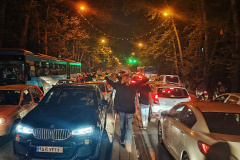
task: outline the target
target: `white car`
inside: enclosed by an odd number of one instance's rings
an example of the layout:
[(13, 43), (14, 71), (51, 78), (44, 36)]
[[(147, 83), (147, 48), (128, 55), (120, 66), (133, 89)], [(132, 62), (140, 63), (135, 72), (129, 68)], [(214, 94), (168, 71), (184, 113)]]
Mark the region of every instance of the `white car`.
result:
[(105, 101), (106, 99), (108, 103), (110, 100), (111, 90), (110, 90), (105, 82), (95, 81), (89, 81), (85, 83), (88, 84), (94, 84), (98, 86), (102, 92), (102, 94), (104, 95)]
[[(224, 153), (226, 153), (227, 149), (223, 150), (215, 150), (215, 146), (219, 145), (219, 144), (223, 145), (231, 151), (229, 154), (229, 159), (234, 160), (240, 159), (240, 154), (239, 150), (240, 146), (240, 107), (235, 104), (229, 104), (213, 102), (185, 102), (176, 105), (169, 111), (165, 111), (161, 113), (160, 119), (158, 123), (158, 136), (159, 142), (164, 144), (174, 158), (180, 160), (205, 160), (209, 156), (224, 156)], [(217, 155), (214, 155), (215, 152), (218, 152)], [(216, 157), (212, 159), (220, 159)]]
[(227, 103), (231, 103), (240, 105), (240, 93), (224, 93), (226, 94), (222, 94), (212, 100), (215, 102), (220, 102)]
[(162, 111), (169, 110), (175, 105), (178, 103), (183, 102), (187, 102), (191, 100), (191, 99), (188, 92), (185, 88), (181, 87), (175, 87), (163, 86), (155, 85), (152, 93), (153, 99), (154, 101), (150, 108), (149, 120), (151, 120), (152, 117), (159, 117), (159, 116)]
[(182, 85), (180, 81), (180, 78), (176, 75), (160, 75), (159, 79), (155, 79), (161, 82), (159, 83), (161, 84), (176, 85), (177, 85), (181, 87), (182, 87)]

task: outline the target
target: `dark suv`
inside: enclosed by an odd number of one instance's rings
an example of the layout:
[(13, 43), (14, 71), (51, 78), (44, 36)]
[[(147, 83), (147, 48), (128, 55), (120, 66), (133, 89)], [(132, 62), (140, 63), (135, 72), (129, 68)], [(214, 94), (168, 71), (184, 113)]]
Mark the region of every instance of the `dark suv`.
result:
[(36, 108), (31, 111), (21, 122), (17, 127), (13, 143), (14, 153), (23, 158), (35, 158), (64, 159), (69, 159), (77, 157), (85, 157), (91, 159), (96, 159), (99, 155), (100, 145), (106, 118), (106, 107), (107, 103), (104, 99), (104, 97), (98, 87), (94, 85), (78, 84), (62, 84), (64, 85), (55, 86), (48, 92)]

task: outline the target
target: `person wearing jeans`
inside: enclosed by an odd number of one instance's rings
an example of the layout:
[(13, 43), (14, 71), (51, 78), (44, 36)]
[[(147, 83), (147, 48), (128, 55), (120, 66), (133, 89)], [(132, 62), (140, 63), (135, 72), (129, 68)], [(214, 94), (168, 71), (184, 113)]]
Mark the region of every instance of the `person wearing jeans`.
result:
[(148, 126), (148, 122), (149, 110), (150, 105), (153, 100), (152, 99), (151, 93), (151, 89), (149, 85), (148, 84), (144, 84), (146, 85), (141, 86), (141, 88), (136, 92), (139, 93), (139, 104), (141, 111), (142, 127), (145, 128)]
[(144, 80), (135, 84), (130, 85), (130, 76), (128, 75), (123, 75), (120, 83), (115, 83), (112, 81), (107, 77), (105, 77), (105, 78), (110, 85), (116, 90), (118, 95), (117, 103), (117, 108), (120, 118), (120, 126), (121, 132), (120, 145), (125, 144), (126, 148), (128, 152), (131, 152), (132, 142), (132, 121), (133, 115), (135, 112), (135, 98), (136, 92), (140, 86), (148, 80), (147, 78)]

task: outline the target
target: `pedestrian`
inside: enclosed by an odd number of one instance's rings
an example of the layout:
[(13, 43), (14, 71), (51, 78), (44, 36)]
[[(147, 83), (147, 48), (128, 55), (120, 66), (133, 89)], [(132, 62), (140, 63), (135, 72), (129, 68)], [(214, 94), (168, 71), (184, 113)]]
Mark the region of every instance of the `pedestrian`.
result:
[(145, 84), (141, 86), (137, 92), (139, 96), (138, 95), (140, 109), (141, 113), (142, 123), (142, 128), (145, 129), (148, 125), (149, 109), (150, 105), (153, 103), (153, 99), (151, 95), (151, 89), (149, 85), (147, 84)]
[(130, 79), (129, 75), (123, 75), (120, 83), (115, 83), (112, 81), (107, 77), (105, 77), (105, 78), (110, 85), (117, 91), (118, 99), (116, 103), (117, 103), (119, 116), (120, 116), (120, 131), (121, 129), (120, 143), (121, 145), (125, 145), (128, 152), (131, 152), (132, 142), (132, 119), (135, 112), (135, 98), (136, 92), (141, 85), (147, 81), (147, 79), (136, 84), (132, 85), (130, 85)]

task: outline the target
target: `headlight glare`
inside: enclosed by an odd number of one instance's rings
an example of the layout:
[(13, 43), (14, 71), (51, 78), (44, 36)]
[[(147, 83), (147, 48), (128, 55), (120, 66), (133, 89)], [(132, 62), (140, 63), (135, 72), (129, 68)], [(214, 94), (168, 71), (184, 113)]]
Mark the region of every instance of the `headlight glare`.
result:
[(72, 135), (82, 135), (89, 134), (93, 133), (93, 127), (86, 127), (88, 128), (83, 128), (74, 130), (72, 131)]
[(6, 119), (4, 118), (0, 118), (0, 125), (6, 123)]
[(18, 125), (16, 129), (16, 132), (20, 133), (31, 134), (33, 133), (33, 129), (25, 126), (19, 125)]

